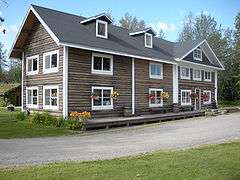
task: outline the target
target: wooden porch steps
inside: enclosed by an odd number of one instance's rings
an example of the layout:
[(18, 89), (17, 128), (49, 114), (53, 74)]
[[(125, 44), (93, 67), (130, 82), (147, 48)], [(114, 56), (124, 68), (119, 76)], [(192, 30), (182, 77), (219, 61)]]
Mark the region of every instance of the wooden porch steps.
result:
[(91, 130), (107, 128), (120, 127), (125, 126), (129, 126), (143, 124), (158, 122), (168, 121), (180, 119), (195, 117), (202, 116), (206, 115), (204, 110), (201, 110), (197, 111), (188, 111), (176, 113), (172, 113), (158, 114), (145, 115), (130, 117), (122, 117), (102, 118), (98, 118), (90, 120), (85, 123), (86, 130)]

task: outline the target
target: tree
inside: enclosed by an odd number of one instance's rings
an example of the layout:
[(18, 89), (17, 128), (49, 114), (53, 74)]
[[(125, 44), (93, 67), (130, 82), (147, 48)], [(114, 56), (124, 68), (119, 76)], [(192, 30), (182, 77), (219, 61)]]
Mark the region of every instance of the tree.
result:
[(10, 67), (8, 73), (7, 71), (8, 77), (8, 82), (16, 83), (20, 83), (21, 81), (21, 61), (17, 60), (15, 60), (11, 59), (10, 62)]
[(125, 14), (119, 21), (120, 26), (128, 29), (131, 31), (136, 31), (142, 29), (143, 29), (147, 26), (146, 25), (144, 20), (139, 20), (135, 17), (131, 16), (129, 13), (125, 13)]
[(2, 79), (2, 75), (4, 68), (6, 68), (8, 66), (6, 58), (6, 50), (3, 50), (3, 45), (0, 41), (0, 75)]
[(161, 28), (157, 34), (157, 37), (163, 39), (167, 38), (166, 37), (165, 34)]

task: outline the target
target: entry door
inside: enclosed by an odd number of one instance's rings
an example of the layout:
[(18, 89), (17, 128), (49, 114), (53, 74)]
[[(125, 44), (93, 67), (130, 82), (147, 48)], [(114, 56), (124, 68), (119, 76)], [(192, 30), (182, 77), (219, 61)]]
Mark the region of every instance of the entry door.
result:
[(195, 99), (195, 110), (200, 110), (201, 108), (201, 90), (199, 89), (195, 89), (195, 92), (197, 97)]

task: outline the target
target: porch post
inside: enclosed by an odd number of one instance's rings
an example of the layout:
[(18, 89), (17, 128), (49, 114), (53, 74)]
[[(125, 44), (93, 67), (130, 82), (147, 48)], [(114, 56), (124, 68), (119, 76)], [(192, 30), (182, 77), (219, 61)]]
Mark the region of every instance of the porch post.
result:
[(22, 54), (22, 65), (21, 63), (22, 67), (22, 71), (21, 78), (22, 78), (21, 85), (21, 110), (23, 113), (24, 109), (24, 66), (25, 62), (24, 58), (25, 60), (25, 55), (23, 51)]
[(218, 95), (218, 73), (216, 69), (215, 74), (215, 101), (217, 106), (217, 101), (218, 97), (217, 99)]
[(63, 102), (63, 116), (64, 118), (68, 116), (68, 47), (66, 46), (64, 46), (63, 51), (63, 88), (62, 92), (63, 96), (62, 94)]
[(178, 104), (178, 65), (172, 65), (173, 80), (173, 102), (174, 104)]
[(135, 113), (135, 60), (136, 59), (132, 58), (132, 115), (136, 114)]

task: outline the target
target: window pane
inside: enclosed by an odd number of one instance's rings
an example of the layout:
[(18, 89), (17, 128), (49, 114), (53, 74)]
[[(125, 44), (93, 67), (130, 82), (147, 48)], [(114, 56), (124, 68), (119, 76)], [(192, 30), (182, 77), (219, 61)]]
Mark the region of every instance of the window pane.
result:
[(37, 58), (34, 58), (33, 61), (33, 71), (36, 71), (37, 69)]
[(110, 71), (110, 59), (108, 58), (103, 58), (103, 70)]
[(33, 97), (33, 104), (36, 105), (37, 105), (37, 97)]
[(105, 33), (106, 29), (105, 24), (101, 23), (98, 23), (98, 35), (105, 36)]
[(31, 90), (27, 90), (27, 104), (31, 104), (31, 101), (32, 97), (31, 99), (32, 95), (32, 91)]
[(93, 101), (93, 105), (96, 106), (101, 106), (101, 104), (102, 98), (98, 98), (100, 99), (94, 99)]
[(111, 90), (103, 90), (103, 97), (110, 97), (111, 95)]
[(45, 69), (51, 68), (50, 67), (50, 55), (46, 55), (48, 56), (45, 56)]
[(37, 90), (35, 88), (33, 91), (33, 96), (37, 96)]
[(45, 92), (45, 105), (50, 105), (50, 89), (46, 89)]
[(51, 105), (53, 106), (57, 106), (57, 98), (51, 98)]
[(111, 105), (111, 99), (109, 98), (103, 98), (103, 106), (107, 106)]
[(57, 97), (57, 89), (51, 89), (51, 97)]
[(28, 72), (31, 72), (32, 70), (32, 59), (29, 59), (28, 62)]
[(101, 68), (102, 62), (102, 58), (100, 57), (96, 57), (95, 55), (94, 60), (94, 69), (97, 70), (102, 70), (102, 66)]
[(152, 37), (150, 35), (146, 34), (146, 45), (151, 46), (152, 44)]
[(51, 68), (57, 67), (57, 54), (53, 54), (52, 57)]

